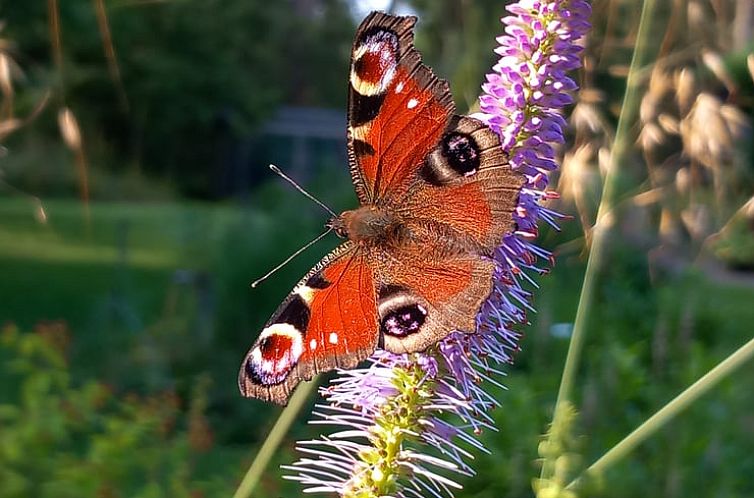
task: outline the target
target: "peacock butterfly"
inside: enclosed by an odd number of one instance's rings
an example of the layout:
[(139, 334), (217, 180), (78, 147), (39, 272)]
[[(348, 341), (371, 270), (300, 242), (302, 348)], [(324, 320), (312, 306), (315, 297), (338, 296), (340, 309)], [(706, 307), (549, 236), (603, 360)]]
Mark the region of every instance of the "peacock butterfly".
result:
[(475, 332), (477, 312), (492, 291), (494, 263), (491, 256), (504, 234), (515, 228), (513, 213), (524, 178), (511, 169), (496, 133), (479, 120), (456, 114), (447, 82), (436, 77), (422, 61), (412, 42), (415, 17), (399, 17), (373, 11), (359, 26), (353, 43), (349, 83), (347, 145), (350, 170), (360, 206), (331, 219), (328, 224), (345, 242), (321, 260), (298, 284), (277, 309), (246, 356), (239, 373), (239, 388), (243, 395), (285, 404), (294, 386), (320, 372), (338, 368), (351, 368), (372, 354), (378, 346), (394, 353), (421, 352), (456, 330)]

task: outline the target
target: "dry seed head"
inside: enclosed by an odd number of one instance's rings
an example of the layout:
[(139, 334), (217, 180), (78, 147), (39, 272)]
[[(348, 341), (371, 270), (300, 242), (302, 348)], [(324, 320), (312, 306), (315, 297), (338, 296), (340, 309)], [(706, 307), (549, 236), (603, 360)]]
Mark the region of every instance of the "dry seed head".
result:
[(602, 92), (596, 91), (585, 92), (585, 95), (580, 95), (579, 99), (572, 111), (569, 119), (574, 130), (578, 133), (587, 132), (591, 134), (612, 134), (609, 124), (605, 121), (600, 111), (599, 105), (603, 97)]
[(652, 72), (649, 82), (648, 88), (641, 101), (640, 108), (640, 121), (645, 124), (655, 121), (660, 114), (665, 111), (669, 104), (668, 97), (673, 89), (673, 83), (671, 75), (662, 69), (655, 67)]
[(600, 173), (603, 178), (607, 176), (609, 168), (611, 156), (611, 150), (606, 147), (601, 147), (598, 152), (598, 162)]
[(640, 121), (645, 124), (652, 122), (658, 113), (659, 102), (657, 98), (652, 93), (648, 92), (642, 98), (640, 105), (639, 113), (640, 117)]
[(702, 42), (714, 39), (714, 35), (715, 23), (711, 21), (712, 15), (706, 12), (700, 1), (696, 0), (690, 0), (687, 9), (687, 28), (689, 32), (694, 34), (694, 38)]
[(730, 135), (735, 138), (742, 138), (748, 134), (751, 126), (748, 118), (738, 107), (728, 104), (723, 104), (720, 109), (720, 112), (726, 123)]
[(37, 205), (35, 211), (35, 217), (40, 224), (46, 224), (48, 220), (48, 217), (45, 209), (43, 205), (39, 199), (35, 198), (37, 201)]
[(714, 169), (730, 161), (733, 151), (744, 136), (749, 133), (750, 125), (746, 116), (734, 106), (725, 104), (715, 96), (705, 92), (699, 95), (689, 113), (681, 122), (680, 127), (684, 150), (688, 156), (697, 160), (709, 168)]
[(592, 104), (600, 104), (604, 102), (605, 98), (604, 92), (595, 88), (582, 88), (578, 93), (578, 97), (579, 101), (581, 101)]
[(749, 72), (750, 75), (752, 79), (753, 82), (754, 80), (754, 54), (749, 54), (746, 59)]
[[(601, 181), (600, 173), (594, 166), (595, 153), (594, 148), (591, 144), (587, 143), (573, 149), (566, 154), (563, 160), (557, 189), (561, 194), (563, 201), (573, 201), (579, 210), (588, 205), (590, 200), (586, 198), (600, 191)], [(583, 216), (586, 213), (579, 213)]]
[(693, 104), (696, 93), (696, 87), (695, 78), (691, 69), (687, 67), (685, 67), (675, 73), (676, 100), (678, 104), (681, 115), (687, 114)]
[(72, 150), (79, 150), (81, 147), (81, 136), (79, 127), (75, 116), (69, 108), (62, 108), (58, 115), (58, 122), (62, 137), (67, 146)]
[(625, 64), (613, 64), (608, 67), (608, 73), (612, 76), (618, 78), (626, 78), (630, 71), (629, 65)]
[(672, 90), (672, 82), (671, 75), (656, 65), (650, 76), (648, 93), (652, 94), (657, 100), (662, 100), (669, 91)]
[(6, 97), (13, 95), (13, 91), (11, 73), (11, 67), (10, 60), (7, 54), (3, 52), (0, 52), (0, 89)]
[(678, 135), (680, 131), (679, 122), (677, 118), (667, 113), (661, 113), (657, 119), (658, 123), (661, 127), (666, 133), (671, 134)]
[(649, 151), (665, 143), (665, 135), (661, 127), (654, 123), (651, 122), (644, 125), (638, 137), (638, 141), (642, 149)]
[(682, 167), (676, 172), (675, 179), (675, 187), (677, 192), (682, 195), (686, 195), (690, 192), (691, 184), (691, 175), (690, 170), (686, 167)]
[(668, 208), (663, 207), (661, 211), (660, 221), (658, 230), (660, 239), (666, 244), (677, 245), (681, 245), (683, 241), (683, 231), (678, 220), (678, 217), (671, 212)]
[(4, 139), (8, 135), (20, 127), (22, 123), (21, 120), (14, 118), (9, 118), (11, 119), (0, 120), (0, 140)]

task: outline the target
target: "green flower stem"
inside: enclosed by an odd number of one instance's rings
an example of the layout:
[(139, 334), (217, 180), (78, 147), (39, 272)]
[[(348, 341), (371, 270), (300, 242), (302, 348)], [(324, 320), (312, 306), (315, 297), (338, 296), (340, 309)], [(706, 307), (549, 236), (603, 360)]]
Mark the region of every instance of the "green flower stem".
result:
[(580, 477), (569, 484), (566, 489), (574, 488), (585, 474), (599, 475), (622, 459), (636, 447), (668, 423), (677, 415), (718, 384), (746, 362), (754, 358), (754, 337), (743, 346), (707, 373), (652, 416), (590, 466)]
[(394, 377), (393, 384), (398, 392), (386, 400), (370, 431), (369, 441), (371, 446), (360, 454), (360, 460), (353, 472), (353, 475), (343, 496), (345, 498), (378, 498), (384, 496), (392, 496), (396, 489), (401, 470), (403, 443), (422, 431), (419, 421), (423, 407), (431, 398), (434, 387), (434, 381), (428, 379), (425, 373), (417, 363), (403, 368), (395, 367), (393, 371)]
[[(608, 237), (613, 220), (613, 210), (619, 178), (634, 142), (631, 129), (637, 121), (640, 100), (641, 96), (638, 75), (650, 56), (648, 42), (651, 31), (651, 22), (655, 8), (655, 0), (644, 0), (636, 43), (627, 80), (623, 103), (604, 183), (602, 196), (593, 233), (592, 245), (585, 272), (585, 277), (574, 323), (573, 332), (566, 358), (554, 412), (553, 424), (557, 425), (558, 406), (566, 402), (571, 402), (571, 395), (585, 338), (588, 321), (592, 308), (597, 276), (604, 262)], [(552, 477), (549, 466), (543, 466), (541, 478), (548, 479)]]
[(309, 382), (302, 382), (291, 397), (288, 404), (281, 413), (257, 454), (238, 488), (232, 498), (249, 498), (258, 484), (272, 457), (282, 441), (290, 426), (300, 412), (312, 391), (318, 385), (317, 376)]
[(563, 401), (569, 400), (583, 343), (587, 323), (592, 307), (596, 277), (604, 262), (606, 243), (613, 220), (612, 213), (615, 202), (618, 176), (629, 155), (633, 142), (631, 129), (636, 121), (641, 94), (635, 77), (647, 59), (647, 42), (655, 0), (644, 0), (638, 35), (627, 81), (627, 86), (609, 164), (605, 178), (603, 191), (594, 229), (593, 242), (588, 261), (573, 330), (572, 338), (569, 346), (556, 405)]

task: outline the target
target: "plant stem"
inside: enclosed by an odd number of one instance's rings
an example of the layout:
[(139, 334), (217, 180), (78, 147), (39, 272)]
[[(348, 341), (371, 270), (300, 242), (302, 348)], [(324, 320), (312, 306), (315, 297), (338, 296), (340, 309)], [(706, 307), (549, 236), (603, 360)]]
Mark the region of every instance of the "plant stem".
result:
[(313, 389), (318, 385), (316, 377), (309, 382), (302, 382), (291, 397), (288, 404), (281, 413), (257, 454), (232, 498), (250, 498), (261, 477), (292, 423), (296, 418)]
[[(621, 111), (608, 167), (605, 177), (602, 195), (593, 232), (592, 245), (588, 260), (573, 329), (572, 336), (566, 358), (554, 412), (554, 418), (558, 412), (557, 406), (565, 402), (571, 402), (571, 395), (585, 338), (588, 321), (592, 308), (598, 274), (603, 265), (610, 228), (614, 222), (613, 214), (619, 175), (623, 170), (634, 141), (631, 129), (637, 120), (639, 105), (641, 97), (638, 76), (640, 70), (646, 63), (649, 54), (648, 45), (651, 23), (656, 0), (644, 0), (636, 43), (630, 67)], [(543, 466), (542, 478), (549, 478), (548, 466)]]
[(580, 477), (569, 484), (566, 488), (573, 488), (587, 474), (599, 474), (622, 459), (636, 447), (660, 429), (691, 404), (718, 384), (722, 380), (730, 375), (747, 361), (754, 358), (754, 338), (753, 338), (707, 373), (658, 411), (600, 458), (589, 467)]

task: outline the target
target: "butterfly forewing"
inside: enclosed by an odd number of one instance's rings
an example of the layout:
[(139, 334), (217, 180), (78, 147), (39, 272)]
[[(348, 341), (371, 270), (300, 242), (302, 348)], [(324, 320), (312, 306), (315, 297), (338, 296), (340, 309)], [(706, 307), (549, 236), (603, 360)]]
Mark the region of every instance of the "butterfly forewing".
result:
[(244, 395), (284, 404), (295, 386), (302, 380), (309, 380), (317, 373), (340, 367), (350, 369), (373, 352), (377, 344), (375, 294), (372, 273), (362, 253), (350, 243), (346, 243), (324, 258), (294, 289), (266, 324), (259, 337), (246, 356), (239, 373), (239, 388)]
[(355, 37), (349, 81), (348, 132), (348, 150), (352, 175), (357, 193), (362, 204), (374, 203), (386, 197), (396, 198), (407, 185), (406, 181), (441, 137), (455, 108), (446, 81), (436, 77), (428, 67), (422, 64), (420, 55), (413, 45), (413, 29), (416, 17), (397, 17), (375, 12), (363, 21)]

